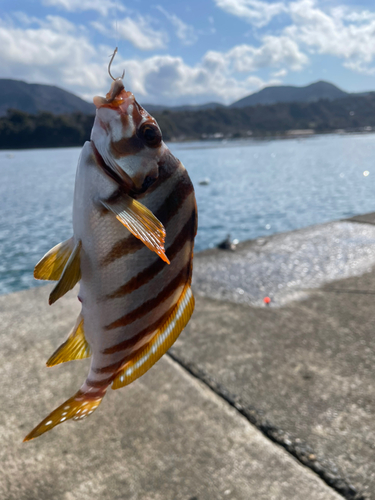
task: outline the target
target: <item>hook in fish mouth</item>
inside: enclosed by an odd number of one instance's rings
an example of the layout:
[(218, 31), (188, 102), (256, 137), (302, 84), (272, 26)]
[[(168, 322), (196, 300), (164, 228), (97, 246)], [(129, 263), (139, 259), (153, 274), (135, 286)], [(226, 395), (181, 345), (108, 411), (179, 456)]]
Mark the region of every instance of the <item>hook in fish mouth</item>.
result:
[(125, 108), (121, 108), (122, 111), (126, 111), (128, 105), (134, 103), (134, 95), (130, 91), (126, 91), (122, 80), (119, 78), (112, 82), (110, 91), (106, 95), (106, 97), (96, 96), (94, 97), (93, 101), (97, 109), (105, 106), (114, 109), (118, 109), (125, 104)]
[[(112, 62), (113, 62), (114, 58), (118, 51), (118, 47), (116, 47), (111, 57), (108, 67), (108, 71), (109, 75), (112, 79), (112, 80), (116, 81), (117, 79), (115, 79), (112, 75), (110, 70)], [(125, 69), (124, 69), (121, 77), (119, 78), (118, 79), (123, 79), (125, 75)]]
[(108, 75), (112, 78), (113, 82), (110, 89), (105, 98), (99, 96), (95, 96), (93, 100), (97, 108), (107, 105), (111, 105), (113, 107), (118, 107), (125, 102), (126, 98), (132, 96), (131, 92), (127, 92), (124, 85), (123, 80), (125, 73), (125, 69), (123, 72), (121, 77), (114, 78), (111, 72), (111, 65), (116, 54), (119, 49), (116, 47), (111, 57), (108, 67)]

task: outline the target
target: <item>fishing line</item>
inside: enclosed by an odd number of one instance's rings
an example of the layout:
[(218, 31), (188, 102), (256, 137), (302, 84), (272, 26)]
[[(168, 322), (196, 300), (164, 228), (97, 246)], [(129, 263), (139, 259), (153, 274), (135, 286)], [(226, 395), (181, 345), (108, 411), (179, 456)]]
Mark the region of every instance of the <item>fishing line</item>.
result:
[(116, 47), (119, 47), (119, 39), (118, 22), (118, 14), (119, 10), (118, 6), (118, 2), (116, 2), (115, 5), (115, 33)]
[[(119, 14), (121, 2), (117, 1), (115, 3), (114, 9), (115, 7), (115, 32), (116, 48), (115, 52), (117, 53), (121, 48), (120, 45), (120, 40), (118, 24), (119, 22)], [(124, 70), (121, 78), (123, 79), (125, 74), (125, 70)]]

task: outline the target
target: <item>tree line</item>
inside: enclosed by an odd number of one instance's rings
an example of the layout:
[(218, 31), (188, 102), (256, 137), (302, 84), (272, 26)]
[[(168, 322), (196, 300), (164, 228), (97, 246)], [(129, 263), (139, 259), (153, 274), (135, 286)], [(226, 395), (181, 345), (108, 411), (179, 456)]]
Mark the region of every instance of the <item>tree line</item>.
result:
[[(331, 132), (338, 129), (351, 130), (358, 130), (375, 127), (375, 92), (362, 96), (350, 96), (332, 101), (322, 100), (311, 103), (282, 103), (270, 105), (260, 105), (243, 108), (221, 108), (192, 111), (172, 111), (168, 110), (153, 113), (160, 126), (165, 141), (211, 139), (217, 137), (233, 138), (246, 137), (264, 137), (285, 134), (292, 129), (310, 129), (317, 133)], [(94, 117), (80, 113), (59, 115), (43, 112), (33, 115), (17, 110), (9, 110), (6, 116), (0, 118), (0, 149), (8, 149), (81, 146), (89, 139)]]
[(41, 112), (35, 115), (26, 113), (18, 110), (8, 110), (6, 116), (0, 118), (0, 149), (22, 149), (52, 147), (61, 147), (82, 146), (85, 141), (89, 139), (94, 117), (80, 113), (76, 113), (63, 115), (56, 115), (46, 112)]

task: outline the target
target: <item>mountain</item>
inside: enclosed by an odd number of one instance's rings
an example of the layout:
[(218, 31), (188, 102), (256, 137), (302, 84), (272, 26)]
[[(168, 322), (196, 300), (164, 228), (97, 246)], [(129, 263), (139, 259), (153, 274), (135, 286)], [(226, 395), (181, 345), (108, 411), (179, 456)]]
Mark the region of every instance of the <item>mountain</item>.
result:
[(226, 107), (225, 105), (220, 103), (214, 102), (204, 103), (206, 104), (196, 105), (191, 105), (169, 106), (162, 105), (144, 104), (141, 105), (150, 113), (154, 112), (158, 112), (167, 110), (172, 112), (183, 111), (194, 111), (221, 108)]
[(227, 107), (211, 110), (152, 113), (160, 126), (165, 140), (187, 140), (262, 137), (282, 135), (289, 136), (297, 131), (303, 131), (309, 133), (325, 133), (340, 130), (363, 132), (375, 131), (375, 92), (370, 92), (360, 96), (350, 94), (340, 99), (329, 100), (324, 98), (314, 102), (288, 102), (257, 106), (249, 106), (242, 108), (233, 108)]
[(23, 81), (7, 79), (0, 79), (0, 116), (5, 116), (8, 109), (17, 109), (32, 114), (42, 111), (46, 111), (55, 114), (65, 114), (75, 112), (80, 112), (84, 114), (95, 114), (95, 104), (89, 103), (69, 92), (54, 86), (39, 84), (29, 84)]
[[(349, 132), (364, 132), (375, 131), (375, 91), (362, 96), (351, 94), (344, 98), (335, 100), (321, 99), (316, 102), (296, 102), (238, 108), (221, 107), (197, 111), (151, 112), (160, 125), (165, 141), (180, 140), (205, 140), (229, 138), (270, 137), (280, 135), (292, 138), (296, 131), (304, 131), (310, 134), (332, 132), (339, 130), (345, 130)], [(94, 115), (74, 114), (54, 115), (50, 113), (29, 114), (19, 110), (9, 110), (6, 116), (0, 118), (0, 149), (82, 146), (89, 138)]]
[(254, 106), (258, 104), (266, 105), (279, 103), (296, 102), (315, 102), (324, 99), (333, 100), (342, 98), (349, 95), (347, 92), (343, 91), (331, 83), (323, 81), (319, 81), (303, 87), (291, 86), (277, 86), (267, 87), (259, 91), (237, 101), (230, 105), (231, 108), (240, 108), (250, 106)]

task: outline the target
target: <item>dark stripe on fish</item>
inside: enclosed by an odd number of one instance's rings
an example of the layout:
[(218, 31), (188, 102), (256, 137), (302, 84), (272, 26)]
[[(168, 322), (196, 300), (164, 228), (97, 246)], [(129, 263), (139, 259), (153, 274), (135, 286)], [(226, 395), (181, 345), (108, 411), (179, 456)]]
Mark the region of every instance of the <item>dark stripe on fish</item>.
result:
[(175, 290), (181, 285), (186, 283), (190, 275), (190, 260), (187, 265), (184, 266), (176, 277), (155, 297), (145, 302), (134, 310), (128, 313), (106, 326), (104, 330), (110, 330), (129, 325), (135, 321), (156, 308), (172, 295)]
[[(162, 325), (168, 318), (172, 313), (177, 304), (175, 304), (170, 308), (159, 318), (155, 322), (143, 329), (137, 333), (132, 337), (121, 342), (113, 346), (106, 348), (101, 354), (112, 354), (129, 349), (133, 347), (145, 336), (149, 334), (162, 326)], [(98, 370), (97, 373), (101, 373)]]
[(87, 379), (85, 383), (86, 383), (87, 386), (100, 389), (106, 387), (113, 381), (116, 376), (116, 374), (114, 374), (110, 377), (102, 380), (95, 380)]
[[(103, 372), (104, 373), (108, 372), (113, 374), (108, 377), (99, 381), (88, 379), (86, 380), (86, 384), (91, 387), (100, 388), (108, 386), (116, 377), (121, 368), (125, 367), (126, 363), (128, 363), (132, 358), (137, 356), (144, 348), (146, 346), (142, 346), (136, 350), (128, 355), (122, 360), (119, 362), (109, 366), (107, 371), (105, 368)], [(97, 373), (100, 373), (99, 369), (93, 370)]]
[(123, 191), (127, 193), (130, 190), (128, 189), (134, 185), (131, 179), (125, 172), (121, 171), (121, 175), (112, 168), (105, 163), (102, 157), (98, 151), (93, 141), (91, 141), (92, 148), (96, 158), (98, 165), (102, 168), (103, 172), (111, 178), (121, 187)]
[(181, 206), (186, 199), (194, 190), (193, 186), (188, 175), (185, 170), (178, 180), (178, 184), (176, 188), (171, 191), (167, 197), (162, 205), (155, 211), (155, 215), (162, 223), (165, 226), (172, 218), (178, 211)]
[(125, 358), (121, 360), (110, 365), (106, 366), (102, 368), (92, 368), (93, 372), (98, 374), (107, 373), (111, 373), (111, 374), (118, 370), (122, 367), (124, 363), (128, 361), (129, 356), (126, 356)]
[(129, 235), (116, 243), (112, 248), (110, 252), (104, 257), (100, 263), (100, 267), (105, 267), (116, 260), (126, 255), (134, 253), (141, 249), (145, 246), (143, 242), (139, 239), (132, 235)]
[[(183, 177), (183, 181), (179, 182), (178, 188), (172, 190), (163, 203), (155, 212), (155, 216), (163, 223), (164, 227), (171, 220), (185, 200), (193, 191), (193, 186), (190, 181), (188, 174), (184, 172)], [(142, 241), (136, 238), (132, 234), (116, 242), (108, 254), (104, 257), (100, 263), (100, 267), (105, 267), (116, 260), (126, 255), (134, 253), (144, 247)]]
[(180, 166), (180, 162), (168, 150), (159, 161), (158, 164), (159, 169), (158, 170), (159, 174), (157, 179), (145, 192), (141, 193), (131, 193), (131, 196), (138, 200), (139, 200), (148, 195), (157, 189), (176, 172), (176, 169)]
[[(105, 300), (123, 297), (124, 296), (136, 290), (150, 281), (168, 265), (158, 257), (151, 265), (135, 276), (115, 291), (105, 297)], [(194, 209), (192, 215), (183, 227), (171, 245), (167, 249), (166, 254), (171, 262), (188, 240), (192, 241), (194, 237), (195, 210)]]
[(144, 141), (136, 135), (131, 136), (133, 137), (127, 138), (125, 137), (116, 142), (111, 142), (111, 153), (115, 159), (119, 157), (125, 157), (130, 155), (134, 155), (140, 152), (145, 146)]

